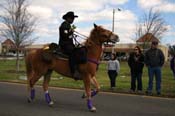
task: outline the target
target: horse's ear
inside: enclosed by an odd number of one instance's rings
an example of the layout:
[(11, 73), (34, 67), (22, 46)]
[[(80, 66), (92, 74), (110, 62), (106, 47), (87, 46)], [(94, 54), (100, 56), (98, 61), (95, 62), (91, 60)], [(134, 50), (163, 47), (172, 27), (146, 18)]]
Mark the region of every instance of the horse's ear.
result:
[(94, 28), (97, 28), (97, 26), (94, 22)]

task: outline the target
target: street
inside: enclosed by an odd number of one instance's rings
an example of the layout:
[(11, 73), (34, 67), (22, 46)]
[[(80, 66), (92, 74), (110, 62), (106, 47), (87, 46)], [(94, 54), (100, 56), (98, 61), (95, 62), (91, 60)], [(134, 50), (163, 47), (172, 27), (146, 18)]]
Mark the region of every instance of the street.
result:
[(34, 102), (30, 103), (27, 102), (27, 88), (25, 84), (8, 83), (4, 82), (0, 82), (0, 116), (91, 116), (89, 115), (96, 116), (175, 116), (175, 99), (171, 98), (163, 98), (146, 96), (136, 95), (102, 92), (98, 95), (93, 98), (93, 102), (95, 107), (97, 108), (97, 112), (94, 113), (87, 110), (86, 103), (85, 99), (82, 99), (81, 96), (84, 92), (80, 90), (66, 89), (60, 88), (50, 87), (50, 94), (54, 102), (55, 103), (53, 107), (49, 107), (46, 103), (44, 98), (44, 94), (42, 90), (42, 87), (38, 86), (36, 88), (36, 98)]

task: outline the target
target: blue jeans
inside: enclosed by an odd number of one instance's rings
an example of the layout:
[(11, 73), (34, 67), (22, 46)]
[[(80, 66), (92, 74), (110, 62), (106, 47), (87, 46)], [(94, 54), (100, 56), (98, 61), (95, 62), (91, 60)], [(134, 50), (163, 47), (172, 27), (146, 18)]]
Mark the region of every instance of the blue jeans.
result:
[(110, 80), (111, 87), (116, 87), (116, 78), (118, 74), (117, 73), (115, 70), (108, 70), (108, 75), (110, 79)]
[(161, 92), (161, 74), (162, 76), (161, 71), (161, 67), (148, 67), (148, 77), (149, 75), (148, 89), (147, 88), (148, 92), (152, 92), (153, 84), (153, 80), (155, 74), (156, 84), (156, 90), (157, 92)]

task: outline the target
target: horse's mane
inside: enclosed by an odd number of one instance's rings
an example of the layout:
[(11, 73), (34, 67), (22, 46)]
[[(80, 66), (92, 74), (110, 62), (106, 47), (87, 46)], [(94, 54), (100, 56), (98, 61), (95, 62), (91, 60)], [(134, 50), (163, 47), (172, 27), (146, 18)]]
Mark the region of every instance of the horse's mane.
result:
[(89, 36), (85, 42), (84, 43), (85, 46), (87, 47), (91, 46), (94, 42), (93, 42), (95, 37), (95, 39), (98, 39), (97, 36), (98, 38), (98, 34), (99, 32), (104, 30), (102, 26), (97, 26), (97, 27), (92, 29)]
[(101, 26), (96, 26), (98, 27), (93, 28), (90, 33), (89, 37), (90, 39), (96, 37), (97, 37), (98, 33), (104, 30), (105, 29)]

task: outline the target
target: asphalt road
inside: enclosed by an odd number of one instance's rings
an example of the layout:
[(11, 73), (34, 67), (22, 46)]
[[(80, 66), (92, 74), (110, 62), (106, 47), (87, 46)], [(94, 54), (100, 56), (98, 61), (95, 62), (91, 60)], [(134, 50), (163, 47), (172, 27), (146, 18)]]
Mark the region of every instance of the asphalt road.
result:
[(93, 113), (88, 111), (86, 107), (86, 103), (84, 99), (80, 98), (83, 92), (84, 91), (67, 89), (55, 88), (50, 88), (50, 93), (55, 103), (53, 107), (49, 107), (46, 103), (44, 99), (44, 94), (41, 87), (36, 87), (36, 99), (34, 102), (30, 103), (27, 102), (27, 98), (26, 85), (22, 84), (12, 84), (8, 83), (0, 82), (0, 116), (175, 116), (175, 99), (171, 98), (167, 98), (151, 97), (138, 95), (120, 94), (106, 93), (102, 92), (94, 98), (93, 97), (93, 102), (97, 109), (97, 112)]

